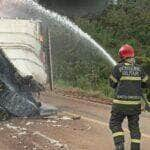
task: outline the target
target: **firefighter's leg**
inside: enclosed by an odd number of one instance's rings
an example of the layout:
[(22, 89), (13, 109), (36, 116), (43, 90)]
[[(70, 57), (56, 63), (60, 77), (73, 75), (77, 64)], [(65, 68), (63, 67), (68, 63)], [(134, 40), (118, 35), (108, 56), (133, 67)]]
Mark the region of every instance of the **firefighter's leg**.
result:
[(122, 123), (124, 119), (126, 116), (122, 113), (118, 113), (112, 112), (109, 125), (110, 129), (112, 132), (114, 140), (114, 143), (116, 147), (116, 150), (124, 150), (124, 133), (122, 127)]
[(130, 132), (131, 138), (131, 150), (140, 150), (140, 143), (141, 135), (139, 127), (139, 114), (132, 114), (134, 115), (130, 115), (126, 116), (128, 117), (128, 124)]

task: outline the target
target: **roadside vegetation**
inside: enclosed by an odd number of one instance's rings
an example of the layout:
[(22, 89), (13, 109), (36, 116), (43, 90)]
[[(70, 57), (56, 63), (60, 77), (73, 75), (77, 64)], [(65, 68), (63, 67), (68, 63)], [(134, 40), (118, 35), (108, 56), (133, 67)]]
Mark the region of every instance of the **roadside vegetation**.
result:
[[(87, 32), (93, 38), (101, 45), (106, 49), (109, 54), (118, 62), (118, 50), (122, 45), (126, 43), (131, 44), (135, 48), (136, 52), (136, 59), (139, 64), (143, 65), (147, 73), (150, 74), (150, 28), (150, 0), (133, 0), (135, 1), (127, 0), (118, 0), (118, 4), (110, 4), (101, 16), (90, 16), (74, 18), (75, 23), (79, 25), (83, 31)], [(91, 50), (85, 53), (82, 49), (78, 50), (74, 49), (70, 49), (69, 51), (59, 51), (54, 54), (57, 60), (57, 63), (55, 63), (54, 72), (55, 82), (56, 84), (65, 88), (72, 87), (80, 89), (85, 92), (92, 91), (96, 92), (98, 96), (104, 96), (111, 97), (113, 96), (113, 92), (108, 83), (108, 78), (111, 70), (111, 66), (103, 60), (99, 56), (98, 52)], [(147, 94), (150, 99), (150, 91), (147, 89)]]

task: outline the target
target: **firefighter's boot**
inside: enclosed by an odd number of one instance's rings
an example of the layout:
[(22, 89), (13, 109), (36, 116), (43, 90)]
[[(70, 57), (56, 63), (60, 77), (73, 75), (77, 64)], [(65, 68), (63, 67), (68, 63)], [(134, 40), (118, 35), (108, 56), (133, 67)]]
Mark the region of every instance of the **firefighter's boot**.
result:
[(124, 150), (124, 144), (122, 143), (116, 145), (116, 150)]

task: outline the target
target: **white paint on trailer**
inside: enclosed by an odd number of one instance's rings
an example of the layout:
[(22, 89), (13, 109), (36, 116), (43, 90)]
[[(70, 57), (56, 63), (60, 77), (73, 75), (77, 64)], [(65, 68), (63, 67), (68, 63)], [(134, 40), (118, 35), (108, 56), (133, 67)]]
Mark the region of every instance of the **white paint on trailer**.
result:
[(40, 59), (41, 51), (42, 48), (39, 39), (41, 35), (40, 34), (40, 25), (39, 21), (18, 19), (0, 19), (0, 46), (3, 50), (6, 56), (14, 66), (22, 77), (29, 76), (33, 76), (33, 78), (37, 81), (42, 84), (45, 84), (47, 80), (47, 76), (46, 74), (44, 65)]

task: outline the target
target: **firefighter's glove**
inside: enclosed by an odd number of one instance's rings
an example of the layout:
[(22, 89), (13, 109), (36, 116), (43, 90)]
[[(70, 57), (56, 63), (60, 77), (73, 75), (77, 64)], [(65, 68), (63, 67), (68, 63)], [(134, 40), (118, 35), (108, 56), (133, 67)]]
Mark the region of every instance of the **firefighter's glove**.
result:
[(150, 112), (150, 101), (147, 101), (146, 105), (145, 103), (145, 109), (146, 111)]

